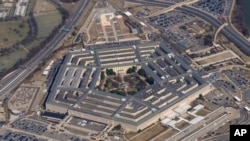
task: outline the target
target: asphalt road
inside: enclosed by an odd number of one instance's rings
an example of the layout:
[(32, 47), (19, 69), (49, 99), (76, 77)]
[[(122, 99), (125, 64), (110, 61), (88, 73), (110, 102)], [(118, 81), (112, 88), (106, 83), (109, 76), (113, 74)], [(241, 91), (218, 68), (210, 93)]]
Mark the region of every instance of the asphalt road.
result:
[[(38, 67), (39, 63), (43, 62), (53, 51), (57, 44), (64, 38), (67, 33), (63, 32), (59, 32), (55, 37), (53, 41), (51, 42), (34, 57), (15, 72), (9, 76), (4, 81), (0, 83), (0, 95), (4, 95), (8, 94), (15, 88), (26, 78)], [(222, 29), (221, 33), (224, 35), (231, 41), (239, 48), (248, 55), (250, 55), (250, 44), (247, 40), (243, 38), (233, 29), (229, 26)], [(215, 18), (209, 14), (203, 11), (193, 7), (189, 6), (184, 6), (177, 9), (188, 12), (201, 18), (205, 20), (211, 24), (216, 28), (220, 27), (223, 24)], [(80, 16), (86, 6), (90, 0), (86, 0), (82, 1), (79, 2), (81, 2), (79, 7), (73, 15), (67, 22), (63, 28), (68, 29), (72, 28)], [(173, 4), (172, 2), (165, 2), (153, 0), (133, 0), (133, 2), (136, 2), (144, 4), (163, 6), (169, 6)]]
[(229, 141), (229, 133), (225, 133), (227, 134), (223, 134), (221, 135), (215, 136), (208, 138), (207, 138), (202, 141)]
[[(233, 28), (229, 25), (221, 30), (221, 32), (226, 38), (232, 42), (241, 50), (247, 55), (250, 55), (250, 42), (243, 38)], [(187, 12), (196, 16), (197, 16), (211, 24), (213, 27), (218, 28), (223, 24), (217, 19), (210, 14), (206, 12), (191, 6), (183, 6), (176, 9), (186, 12)], [(164, 7), (169, 6), (173, 4), (172, 2), (166, 2), (154, 0), (127, 0), (139, 3), (140, 3), (143, 5), (153, 5), (160, 6)]]
[[(4, 81), (0, 83), (0, 96), (6, 96), (12, 91), (35, 70), (38, 66), (41, 63), (52, 53), (55, 48), (60, 42), (60, 41), (64, 39), (64, 37), (68, 34), (65, 32), (59, 32), (50, 43), (48, 43), (46, 47), (45, 47), (31, 59), (21, 67), (18, 69), (12, 74), (7, 77)], [(67, 20), (65, 25), (61, 28), (64, 29), (72, 29), (83, 12), (90, 0), (81, 0), (78, 8), (72, 16)]]
[[(246, 39), (241, 37), (242, 36), (237, 33), (239, 32), (234, 31), (234, 29), (230, 26), (225, 26), (221, 31), (222, 34), (229, 40), (235, 44), (238, 48), (242, 50), (245, 54), (250, 55), (250, 44)], [(209, 23), (216, 28), (219, 28), (222, 24), (221, 22), (207, 13), (203, 11), (196, 8), (194, 8), (190, 6), (184, 6), (178, 9), (188, 12), (205, 20)]]

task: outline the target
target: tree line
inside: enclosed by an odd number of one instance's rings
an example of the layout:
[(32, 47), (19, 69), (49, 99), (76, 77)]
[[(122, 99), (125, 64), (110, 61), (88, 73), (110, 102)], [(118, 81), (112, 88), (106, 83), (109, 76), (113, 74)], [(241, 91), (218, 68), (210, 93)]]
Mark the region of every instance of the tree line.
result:
[[(54, 36), (59, 32), (61, 27), (66, 23), (66, 19), (68, 19), (70, 15), (69, 15), (68, 11), (64, 9), (61, 5), (54, 1), (51, 1), (58, 6), (56, 7), (61, 14), (62, 16), (62, 21), (58, 26), (53, 29), (50, 35), (46, 38), (37, 46), (31, 48), (26, 58), (22, 59), (22, 58), (18, 60), (12, 68), (3, 70), (4, 71), (0, 72), (0, 78), (12, 71), (18, 68), (18, 67), (26, 62), (36, 55), (39, 51), (43, 48), (51, 41), (52, 41)], [(28, 14), (28, 17), (27, 22), (29, 26), (29, 30), (28, 34), (22, 41), (15, 43), (12, 47), (0, 49), (0, 55), (5, 55), (10, 53), (14, 51), (19, 48), (21, 44), (23, 45), (27, 45), (31, 43), (36, 39), (37, 35), (39, 29), (38, 28), (37, 23), (33, 15), (33, 11)], [(17, 17), (13, 17), (12, 20), (16, 20), (20, 19)], [(4, 19), (7, 20), (11, 20), (11, 19)]]

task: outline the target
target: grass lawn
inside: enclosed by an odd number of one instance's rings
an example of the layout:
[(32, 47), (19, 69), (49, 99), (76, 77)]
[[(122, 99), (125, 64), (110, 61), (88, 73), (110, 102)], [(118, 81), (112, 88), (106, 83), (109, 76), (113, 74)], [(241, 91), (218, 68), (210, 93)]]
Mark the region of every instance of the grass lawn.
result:
[(34, 41), (29, 45), (24, 48), (30, 49), (35, 46), (39, 45), (39, 43), (43, 41), (47, 36), (49, 36), (53, 29), (61, 23), (62, 19), (62, 18), (59, 12), (58, 11), (54, 11), (46, 14), (36, 15), (35, 18), (37, 23), (38, 29), (38, 34), (35, 41)]
[[(30, 45), (26, 46), (21, 46), (20, 49), (18, 49), (15, 51), (6, 55), (0, 56), (0, 72), (7, 69), (11, 68), (16, 62), (22, 58), (24, 58), (27, 56), (28, 52), (32, 47), (36, 47), (41, 42), (51, 33), (53, 29), (61, 23), (62, 19), (62, 18), (59, 12), (57, 11), (53, 12), (51, 12), (46, 14), (36, 15), (35, 18), (37, 22), (38, 30), (38, 34), (35, 41), (33, 41)], [(12, 29), (14, 29), (14, 27), (18, 28), (19, 24), (23, 22), (21, 21), (20, 20), (18, 25), (17, 21), (13, 21), (16, 23), (10, 24), (8, 24), (4, 23), (3, 26), (5, 26), (3, 29), (2, 24), (1, 22), (0, 25), (0, 29), (2, 29), (0, 33), (0, 41), (2, 37), (3, 39), (3, 32), (5, 29), (5, 35), (7, 32), (7, 35), (5, 36), (9, 37), (13, 44), (16, 41), (20, 40), (26, 36), (26, 35), (21, 38), (20, 37), (18, 33), (17, 35), (13, 33), (9, 34), (8, 31), (9, 29), (7, 28), (11, 25), (13, 26)], [(20, 30), (20, 34), (27, 34), (28, 30), (28, 25), (25, 25), (23, 31)], [(2, 41), (0, 42), (1, 43), (2, 43)]]
[(0, 56), (0, 72), (2, 71), (10, 68), (19, 60), (26, 57), (27, 53), (28, 52), (23, 50), (23, 49), (20, 49), (16, 50), (16, 51), (9, 54), (8, 55)]
[(44, 38), (48, 36), (56, 26), (57, 26), (61, 23), (62, 19), (62, 18), (59, 12), (57, 11), (54, 12), (46, 14), (39, 15), (35, 16), (36, 22), (37, 20), (38, 27), (39, 31), (38, 29), (38, 34), (37, 38), (39, 39), (40, 38)]
[(18, 41), (20, 41), (27, 36), (28, 30), (29, 32), (29, 27), (26, 21), (24, 20), (19, 20), (15, 21), (10, 21), (0, 22), (0, 48), (7, 48), (14, 44)]

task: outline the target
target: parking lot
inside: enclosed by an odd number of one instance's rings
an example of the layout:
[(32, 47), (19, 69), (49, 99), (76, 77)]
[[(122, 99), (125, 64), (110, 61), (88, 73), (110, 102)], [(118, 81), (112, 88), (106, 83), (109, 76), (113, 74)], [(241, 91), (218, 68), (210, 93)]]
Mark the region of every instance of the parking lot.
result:
[(20, 129), (24, 131), (34, 133), (40, 135), (42, 135), (47, 129), (47, 125), (42, 123), (31, 120), (25, 119), (21, 119), (19, 120), (18, 120), (11, 124), (12, 129), (13, 128)]
[(214, 31), (214, 29), (208, 24), (202, 20), (199, 19), (187, 13), (182, 12), (177, 10), (174, 10), (174, 11), (162, 14), (159, 15), (154, 17), (150, 17), (148, 20), (149, 24), (153, 25), (156, 28), (160, 30), (163, 35), (167, 38), (173, 40), (171, 41), (177, 42), (175, 43), (185, 51), (189, 50), (192, 52), (192, 51), (196, 51), (207, 48), (207, 47), (211, 46), (211, 42), (208, 41), (210, 36)]
[(40, 139), (34, 136), (28, 135), (23, 133), (13, 132), (7, 131), (7, 133), (3, 135), (0, 136), (0, 140), (5, 141), (47, 141), (44, 139)]
[(160, 29), (165, 29), (165, 30), (170, 28), (176, 24), (179, 23), (183, 22), (191, 18), (193, 18), (193, 16), (192, 15), (177, 11), (172, 11), (172, 12), (161, 14), (157, 16), (154, 17), (150, 17), (148, 21), (153, 25), (159, 28)]
[(236, 85), (236, 87), (242, 90), (245, 90), (250, 88), (250, 80), (240, 74), (235, 72), (231, 70), (228, 70), (224, 71), (225, 75), (231, 80), (234, 85)]
[(192, 5), (209, 13), (210, 13), (215, 16), (220, 16), (224, 13), (225, 3), (226, 5), (226, 0), (202, 0)]

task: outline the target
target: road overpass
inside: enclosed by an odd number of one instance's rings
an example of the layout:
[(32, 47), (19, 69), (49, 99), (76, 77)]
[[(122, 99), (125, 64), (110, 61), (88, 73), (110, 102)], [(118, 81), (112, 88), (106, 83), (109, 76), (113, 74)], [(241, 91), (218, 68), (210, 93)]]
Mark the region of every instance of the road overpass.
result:
[[(241, 35), (239, 35), (230, 25), (225, 27), (221, 30), (221, 32), (226, 38), (232, 42), (243, 52), (247, 55), (250, 55), (250, 44), (246, 39), (241, 37)], [(201, 18), (209, 23), (216, 28), (219, 28), (222, 24), (221, 22), (208, 13), (193, 7), (188, 6), (184, 6), (179, 9), (182, 10), (186, 12), (188, 12)]]
[(214, 40), (213, 42), (214, 46), (216, 44), (216, 40), (218, 35), (218, 32), (219, 34), (221, 30), (226, 26), (228, 26), (228, 23), (225, 23), (219, 27), (216, 32), (214, 36)]
[(170, 6), (171, 7), (168, 7), (156, 12), (149, 15), (148, 17), (151, 17), (159, 15), (165, 13), (169, 12), (179, 7), (182, 7), (184, 5), (189, 5), (197, 2), (200, 0), (190, 0), (186, 1), (180, 2)]
[[(250, 42), (244, 38), (242, 38), (240, 34), (232, 28), (230, 24), (228, 25), (230, 26), (224, 27), (221, 31), (221, 32), (227, 39), (235, 44), (241, 51), (247, 55), (250, 55)], [(217, 19), (210, 14), (206, 12), (191, 6), (189, 6), (183, 5), (182, 7), (178, 7), (177, 9), (182, 11), (187, 12), (198, 17), (199, 17), (204, 20), (211, 24), (213, 27), (218, 28), (223, 24)], [(140, 3), (143, 5), (154, 5), (162, 7), (169, 6), (173, 5), (173, 3), (161, 1), (153, 0), (155, 1), (147, 0), (133, 0), (133, 2)], [(131, 0), (127, 0), (129, 1)]]

